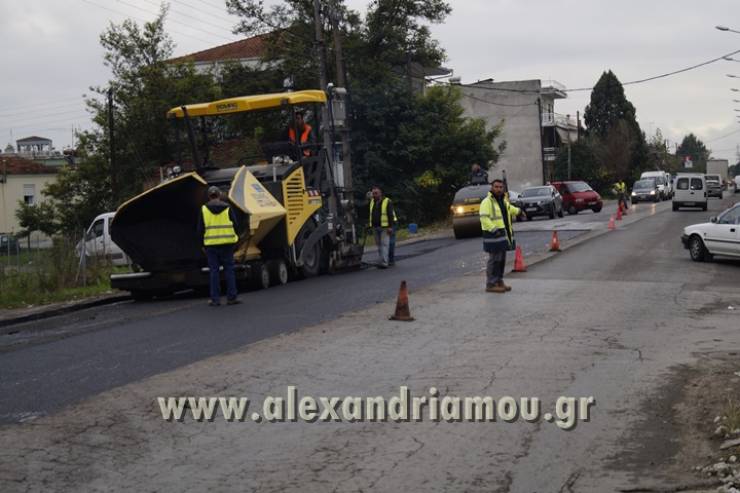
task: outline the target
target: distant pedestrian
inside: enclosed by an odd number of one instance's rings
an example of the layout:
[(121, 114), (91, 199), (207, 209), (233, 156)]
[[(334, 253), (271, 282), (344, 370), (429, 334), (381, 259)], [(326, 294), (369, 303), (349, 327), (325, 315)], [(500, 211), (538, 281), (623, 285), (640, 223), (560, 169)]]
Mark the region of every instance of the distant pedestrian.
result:
[(371, 199), (369, 205), (369, 226), (372, 230), (374, 234), (375, 244), (377, 244), (380, 263), (379, 268), (387, 268), (390, 264), (389, 253), (390, 239), (394, 232), (395, 220), (396, 217), (392, 202), (388, 197), (384, 197), (381, 189), (377, 186), (373, 186), (371, 190)]
[(503, 282), (507, 250), (512, 249), (514, 242), (512, 224), (513, 218), (521, 214), (521, 210), (509, 203), (504, 191), (504, 184), (502, 180), (496, 179), (491, 184), (491, 190), (481, 203), (479, 213), (483, 236), (484, 251), (490, 255), (487, 264), (486, 292), (504, 293), (512, 289)]
[(479, 164), (476, 163), (472, 165), (471, 170), (470, 179), (470, 183), (476, 185), (484, 184), (488, 184), (488, 173), (484, 170), (483, 170)]
[(201, 213), (198, 228), (199, 234), (202, 238), (208, 262), (210, 278), (210, 306), (220, 306), (220, 270), (222, 266), (227, 285), (227, 305), (238, 304), (233, 254), (238, 238), (235, 228), (236, 220), (234, 213), (227, 203), (221, 200), (221, 190), (215, 186), (211, 186), (208, 190), (209, 201), (201, 207)]

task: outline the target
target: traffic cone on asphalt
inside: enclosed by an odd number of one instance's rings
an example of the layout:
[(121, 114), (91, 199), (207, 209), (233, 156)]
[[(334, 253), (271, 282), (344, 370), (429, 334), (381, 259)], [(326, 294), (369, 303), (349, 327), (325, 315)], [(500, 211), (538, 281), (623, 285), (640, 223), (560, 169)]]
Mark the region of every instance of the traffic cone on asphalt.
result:
[(524, 261), (522, 251), (520, 246), (517, 246), (515, 250), (515, 256), (514, 267), (512, 272), (527, 272), (527, 267)]
[(616, 228), (615, 221), (615, 217), (612, 215), (610, 218), (608, 225), (608, 230), (615, 230)]
[(556, 252), (561, 251), (557, 231), (553, 231), (553, 232), (550, 244), (550, 251)]
[(623, 215), (621, 202), (620, 204), (617, 211), (616, 220), (621, 221)]
[(407, 285), (405, 280), (401, 282), (401, 283), (397, 300), (397, 303), (394, 315), (390, 317), (390, 320), (403, 321), (414, 321), (414, 318), (410, 316), (410, 311), (409, 306)]

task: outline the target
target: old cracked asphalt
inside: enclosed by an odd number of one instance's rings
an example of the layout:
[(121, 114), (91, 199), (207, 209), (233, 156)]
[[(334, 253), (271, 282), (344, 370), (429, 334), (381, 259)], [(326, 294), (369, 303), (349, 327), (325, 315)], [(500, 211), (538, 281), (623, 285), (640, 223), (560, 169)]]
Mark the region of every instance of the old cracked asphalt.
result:
[[(590, 240), (508, 278), (515, 291), (504, 295), (482, 293), (480, 244), (473, 240), (467, 257), (453, 248), (427, 253), (427, 266), (438, 263), (451, 266), (443, 282), (411, 283), (411, 307), (416, 323), (400, 324), (386, 320), (394, 305), (387, 294), (369, 290), (371, 303), (353, 304), (357, 296), (347, 289), (343, 307), (324, 316), (307, 315), (293, 326), (301, 330), (255, 341), (234, 336), (234, 325), (250, 331), (249, 310), (234, 313), (214, 327), (211, 313), (182, 301), (160, 304), (160, 316), (138, 318), (131, 314), (106, 324), (10, 348), (0, 356), (0, 370), (4, 411), (17, 422), (23, 403), (43, 402), (51, 378), (57, 386), (88, 388), (72, 396), (63, 392), (54, 405), (28, 407), (50, 415), (0, 427), (0, 491), (203, 491), (615, 491), (647, 478), (670, 482), (651, 469), (642, 444), (629, 433), (647, 420), (651, 402), (675, 373), (675, 368), (711, 351), (738, 351), (740, 336), (740, 306), (740, 262), (692, 263), (679, 242), (682, 226), (703, 221), (720, 209), (719, 201), (712, 201), (710, 212), (670, 212), (670, 204), (645, 205), (645, 218)], [(418, 396), (434, 385), (445, 395), (538, 396), (548, 410), (559, 395), (596, 397), (591, 419), (566, 432), (548, 422), (486, 423), (283, 423), (163, 421), (156, 404), (157, 396), (248, 396), (254, 403), (269, 395), (285, 395), (287, 385), (295, 385), (303, 396), (392, 396), (405, 384)], [(139, 340), (147, 330), (155, 346), (164, 320), (182, 324), (170, 333), (171, 345), (126, 361), (129, 366), (146, 365), (151, 358), (172, 359), (189, 350), (181, 342), (198, 330), (211, 339), (225, 338), (235, 350), (223, 355), (223, 347), (176, 365), (152, 367), (142, 375), (132, 368), (104, 372), (106, 383), (96, 393), (85, 385), (97, 378), (85, 358), (78, 359), (80, 369), (74, 369), (75, 341), (98, 336), (98, 346), (114, 367), (121, 354), (134, 350), (117, 331), (122, 325)], [(329, 278), (311, 285), (313, 303), (326, 303)], [(288, 286), (272, 293), (288, 301), (298, 293)], [(361, 279), (369, 284), (386, 273), (366, 272)], [(652, 437), (665, 442), (664, 454), (671, 455), (670, 437)], [(412, 272), (397, 270), (391, 282)], [(169, 303), (186, 304), (172, 312)], [(59, 357), (49, 356), (52, 351), (67, 351)], [(44, 360), (54, 363), (44, 373)], [(34, 371), (23, 379), (22, 369)], [(25, 391), (35, 396), (23, 401)]]

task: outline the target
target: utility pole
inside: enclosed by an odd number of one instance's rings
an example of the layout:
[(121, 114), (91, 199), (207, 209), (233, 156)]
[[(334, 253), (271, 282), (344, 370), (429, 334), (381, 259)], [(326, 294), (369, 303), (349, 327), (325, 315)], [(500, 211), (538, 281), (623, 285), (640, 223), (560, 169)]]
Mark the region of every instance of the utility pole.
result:
[[(353, 210), (353, 184), (351, 154), (350, 133), (350, 117), (349, 101), (346, 95), (343, 99), (344, 103), (345, 113), (344, 125), (341, 131), (342, 149), (343, 176), (345, 197), (348, 201), (348, 209)], [(335, 52), (336, 74), (337, 86), (347, 89), (344, 68), (341, 35), (339, 28), (339, 14), (336, 1), (333, 6), (332, 19), (333, 39)]]
[[(328, 84), (326, 70), (326, 56), (323, 35), (323, 30), (321, 16), (320, 0), (314, 0), (315, 48), (316, 48), (319, 64), (319, 78), (320, 90), (326, 92)], [(334, 173), (333, 166), (333, 144), (330, 129), (329, 115), (327, 106), (323, 105), (321, 111), (321, 129), (323, 144), (326, 154), (326, 163), (328, 167), (326, 176), (333, 180)], [(336, 214), (337, 210), (336, 193), (329, 193), (329, 204), (330, 214)], [(336, 218), (330, 218), (329, 223), (333, 222)], [(333, 238), (335, 229), (331, 228)], [(333, 183), (332, 188), (337, 185)]]
[(117, 206), (117, 191), (116, 170), (115, 153), (114, 126), (113, 103), (113, 88), (108, 88), (108, 115), (109, 143), (109, 161), (111, 180), (111, 194), (113, 201), (113, 205)]
[(567, 146), (567, 176), (568, 180), (571, 180), (571, 150), (570, 127), (570, 114), (566, 115), (567, 133), (567, 141), (568, 139)]
[(540, 152), (541, 156), (542, 174), (542, 182), (543, 184), (547, 183), (544, 152), (543, 143), (542, 108), (542, 104), (541, 99), (542, 98), (538, 97), (536, 102), (537, 102), (538, 113), (539, 141)]

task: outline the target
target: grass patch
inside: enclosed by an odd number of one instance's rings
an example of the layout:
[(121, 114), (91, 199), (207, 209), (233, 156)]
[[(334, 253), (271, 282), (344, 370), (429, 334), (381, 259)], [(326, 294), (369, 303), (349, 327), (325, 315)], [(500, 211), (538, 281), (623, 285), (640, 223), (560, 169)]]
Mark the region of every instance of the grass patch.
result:
[(74, 243), (64, 239), (56, 239), (50, 249), (26, 250), (19, 255), (8, 258), (0, 258), (0, 309), (6, 309), (40, 305), (50, 303), (76, 300), (110, 292), (109, 275), (115, 269), (104, 259), (90, 261), (84, 270), (80, 270), (79, 261), (75, 253)]
[(722, 423), (730, 432), (740, 429), (740, 403), (732, 399), (728, 399), (728, 401), (722, 411), (723, 420)]
[[(421, 238), (438, 232), (452, 229), (452, 223), (450, 218), (432, 223), (427, 225), (418, 227), (417, 233), (413, 234), (409, 233), (407, 225), (396, 230), (396, 243), (413, 238)], [(368, 230), (366, 239), (365, 246), (375, 246), (374, 236), (371, 231)]]

